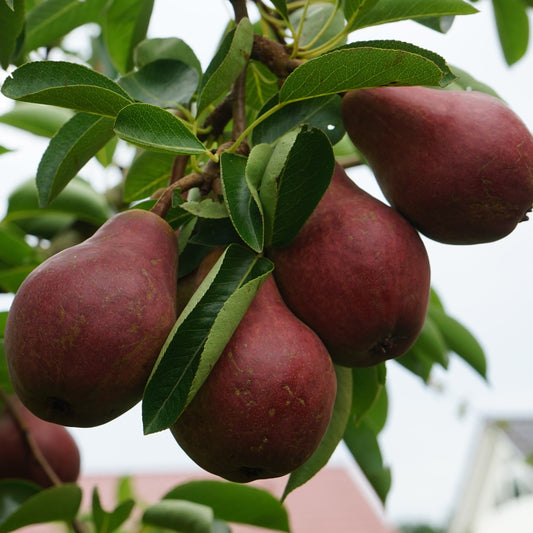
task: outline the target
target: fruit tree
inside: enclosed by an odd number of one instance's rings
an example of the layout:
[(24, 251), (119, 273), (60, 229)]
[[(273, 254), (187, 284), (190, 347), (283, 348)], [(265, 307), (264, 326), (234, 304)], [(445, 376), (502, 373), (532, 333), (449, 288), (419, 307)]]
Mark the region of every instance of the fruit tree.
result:
[[(13, 104), (1, 122), (50, 139), (32, 178), (12, 189), (0, 228), (0, 291), (14, 295), (9, 310), (1, 313), (0, 392), (0, 533), (38, 522), (63, 521), (78, 532), (119, 530), (137, 506), (138, 527), (170, 528), (179, 531), (230, 531), (230, 522), (244, 522), (274, 530), (291, 531), (284, 504), (247, 482), (289, 475), (282, 500), (321, 470), (342, 441), (384, 502), (392, 477), (382, 460), (378, 437), (388, 416), (387, 367), (395, 363), (427, 382), (434, 366), (447, 368), (450, 357), (459, 357), (485, 379), (486, 357), (478, 341), (447, 309), (432, 285), (427, 239), (452, 246), (486, 244), (504, 239), (526, 220), (533, 204), (533, 137), (522, 119), (494, 91), (431, 50), (403, 40), (360, 40), (358, 30), (409, 19), (445, 34), (456, 17), (476, 16), (476, 4), (465, 0), (229, 0), (225, 32), (213, 37), (216, 50), (206, 67), (179, 34), (155, 39), (148, 32), (154, 0), (0, 0), (0, 63), (5, 72), (1, 94)], [(91, 513), (81, 515), (80, 456), (67, 427), (95, 427), (112, 421), (140, 403), (144, 434), (168, 431), (190, 459), (220, 480), (178, 486), (160, 501), (147, 507), (130, 495), (113, 510), (103, 510), (95, 488)], [(527, 0), (493, 1), (504, 55), (510, 65), (527, 50)], [(96, 190), (85, 171), (90, 161), (114, 170), (120, 179), (105, 191)], [(348, 169), (363, 164), (373, 173), (386, 202), (367, 192), (349, 177)], [(93, 39), (86, 35), (86, 54), (65, 47), (65, 36), (89, 24), (98, 29)], [(232, 499), (247, 507), (247, 514), (221, 503)], [(187, 8), (177, 4), (170, 16), (187, 17)]]

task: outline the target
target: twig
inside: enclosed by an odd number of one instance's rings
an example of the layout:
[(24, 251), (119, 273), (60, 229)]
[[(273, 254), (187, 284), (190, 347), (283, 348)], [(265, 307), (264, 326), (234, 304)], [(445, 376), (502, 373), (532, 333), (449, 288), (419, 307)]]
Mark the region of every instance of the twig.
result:
[(254, 39), (251, 58), (259, 61), (266, 66), (282, 81), (303, 62), (291, 57), (285, 46), (262, 35), (254, 34)]

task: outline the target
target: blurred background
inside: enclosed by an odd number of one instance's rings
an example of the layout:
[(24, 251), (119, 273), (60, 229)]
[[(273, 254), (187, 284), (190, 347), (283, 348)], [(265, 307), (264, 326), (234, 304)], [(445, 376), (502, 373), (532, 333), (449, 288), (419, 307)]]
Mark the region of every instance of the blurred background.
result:
[[(486, 383), (457, 357), (452, 359), (449, 370), (434, 372), (429, 386), (394, 362), (388, 363), (389, 419), (380, 437), (384, 462), (392, 468), (393, 483), (386, 507), (387, 516), (393, 523), (414, 522), (444, 524), (456, 504), (474, 453), (474, 444), (486, 417), (516, 417), (533, 418), (533, 349), (531, 345), (533, 288), (531, 273), (533, 261), (533, 222), (521, 224), (510, 236), (496, 243), (464, 247), (439, 244), (425, 239), (432, 266), (433, 286), (439, 294), (449, 314), (457, 318), (475, 334), (485, 350), (489, 367)], [(505, 63), (497, 35), (491, 4), (485, 0), (476, 3), (479, 14), (457, 18), (447, 34), (440, 34), (414, 22), (403, 22), (361, 30), (352, 36), (352, 40), (383, 38), (407, 41), (441, 54), (452, 67), (457, 66), (493, 88), (533, 131), (533, 102), (531, 96), (533, 77), (533, 50), (511, 67)], [(197, 470), (166, 432), (145, 437), (142, 433), (139, 405), (115, 421), (95, 429), (71, 429), (82, 451), (84, 474), (186, 471)], [(148, 37), (179, 37), (191, 46), (206, 68), (232, 11), (228, 2), (205, 0), (184, 3), (173, 0), (156, 0)], [(12, 150), (0, 158), (0, 217), (5, 213), (7, 196), (15, 186), (35, 174), (39, 161), (48, 141), (0, 124), (0, 144)], [(90, 162), (80, 174), (102, 191), (118, 182), (119, 175)], [(381, 198), (373, 177), (366, 168), (353, 168), (349, 174), (361, 187)], [(88, 36), (99, 30), (88, 25), (67, 37), (66, 45), (77, 50), (86, 45)], [(335, 464), (352, 465), (354, 459), (340, 447), (332, 459)], [(12, 102), (0, 95), (0, 114), (10, 110)], [(0, 310), (8, 310), (11, 297), (3, 294)], [(1, 71), (2, 81), (8, 74)]]

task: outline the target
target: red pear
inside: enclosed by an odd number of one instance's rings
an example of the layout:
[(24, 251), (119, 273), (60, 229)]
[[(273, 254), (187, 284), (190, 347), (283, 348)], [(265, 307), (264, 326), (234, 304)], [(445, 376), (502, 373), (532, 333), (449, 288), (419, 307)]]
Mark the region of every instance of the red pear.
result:
[(278, 477), (293, 471), (307, 460), (319, 445), (330, 421), (336, 393), (336, 378), (331, 358), (319, 338), (289, 311), (280, 296), (272, 275), (261, 287), (207, 379), (171, 429), (176, 441), (197, 464), (209, 472), (235, 482), (247, 482), (260, 478)]
[[(10, 401), (35, 444), (52, 469), (61, 481), (67, 483), (77, 481), (80, 471), (80, 454), (76, 443), (70, 433), (64, 427), (44, 421), (38, 418), (25, 408), (18, 398), (11, 396)], [(3, 410), (0, 414), (0, 479), (16, 478), (30, 480), (43, 487), (52, 486), (52, 481), (32, 453), (28, 444), (23, 436), (22, 430), (16, 421), (8, 407), (4, 406)]]
[(176, 319), (177, 240), (174, 231), (162, 218), (148, 211), (134, 209), (114, 215), (90, 238), (49, 258), (35, 269), (24, 281), (17, 292), (8, 315), (5, 332), (5, 348), (9, 373), (16, 393), (27, 407), (42, 419), (64, 425), (87, 427), (105, 423), (125, 412), (141, 400), (145, 385), (162, 346)]
[(448, 244), (473, 244), (495, 241), (509, 234), (521, 220), (526, 220), (533, 203), (533, 137), (519, 117), (503, 102), (495, 97), (475, 91), (451, 91), (420, 87), (383, 87), (349, 92), (343, 97), (342, 110), (344, 123), (351, 140), (367, 160), (387, 200), (429, 238)]
[(343, 168), (336, 165), (331, 183), (316, 209), (295, 238), (287, 247), (269, 250), (269, 254), (275, 264), (274, 274), (283, 298), (291, 310), (321, 337), (335, 363), (351, 367), (370, 366), (404, 354), (415, 341), (424, 323), (430, 291), (430, 268), (427, 253), (418, 233), (400, 214), (361, 189), (348, 177)]

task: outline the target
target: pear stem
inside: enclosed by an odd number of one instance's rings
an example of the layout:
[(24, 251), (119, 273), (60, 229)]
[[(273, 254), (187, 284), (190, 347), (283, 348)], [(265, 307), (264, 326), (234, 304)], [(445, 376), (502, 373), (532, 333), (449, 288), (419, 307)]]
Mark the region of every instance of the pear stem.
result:
[[(61, 480), (43, 454), (36, 441), (30, 429), (23, 419), (18, 408), (12, 398), (0, 387), (0, 399), (4, 402), (7, 409), (12, 417), (22, 436), (24, 442), (29, 449), (31, 454), (43, 470), (50, 481), (55, 486), (59, 486), (63, 484)], [(85, 526), (75, 518), (71, 523), (72, 527), (76, 533), (87, 533)]]

